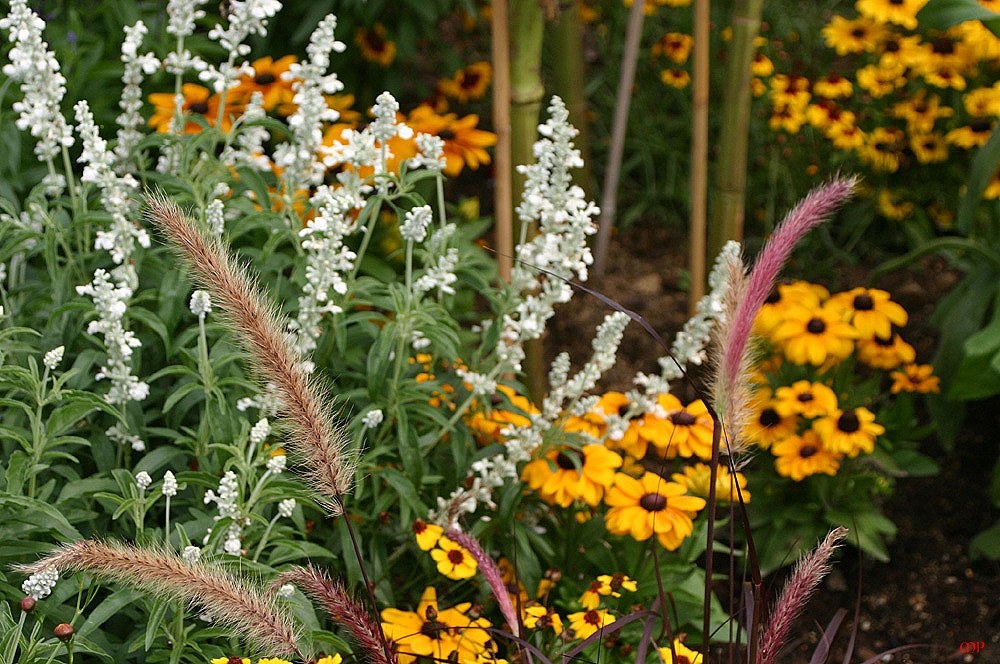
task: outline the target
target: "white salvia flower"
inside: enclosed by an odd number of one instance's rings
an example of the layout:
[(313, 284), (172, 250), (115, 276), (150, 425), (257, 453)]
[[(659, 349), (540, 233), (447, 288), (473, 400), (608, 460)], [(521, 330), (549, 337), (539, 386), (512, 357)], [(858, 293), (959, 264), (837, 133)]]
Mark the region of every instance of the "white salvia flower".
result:
[(281, 517), (290, 518), (296, 506), (296, 500), (293, 498), (280, 501), (278, 507), (278, 513)]
[(446, 164), (446, 161), (443, 153), (445, 142), (439, 137), (431, 134), (417, 133), (415, 139), (418, 155), (408, 160), (409, 168), (416, 168), (423, 167), (429, 170), (442, 171)]
[(168, 23), (166, 29), (168, 33), (182, 38), (193, 34), (195, 27), (195, 21), (205, 16), (205, 11), (197, 8), (207, 3), (207, 0), (168, 0), (167, 7)]
[(410, 334), (410, 346), (416, 351), (426, 350), (432, 343), (430, 339), (425, 336), (420, 330), (413, 330)]
[(263, 443), (263, 442), (271, 432), (271, 428), (267, 419), (268, 418), (262, 418), (252, 427), (249, 436), (252, 443), (256, 445)]
[(307, 59), (294, 65), (282, 76), (292, 81), (294, 94), (292, 102), (297, 105), (297, 110), (287, 119), (291, 133), (291, 140), (280, 145), (274, 151), (274, 163), (282, 168), (286, 190), (292, 192), (318, 185), (322, 183), (327, 167), (317, 156), (322, 145), (324, 123), (336, 121), (340, 114), (329, 106), (325, 97), (341, 90), (344, 86), (335, 73), (328, 73), (331, 52), (341, 52), (347, 47), (333, 37), (337, 22), (336, 17), (331, 14), (323, 18), (313, 32), (306, 49)]
[(377, 96), (375, 105), (371, 108), (371, 112), (374, 119), (372, 123), (372, 134), (377, 141), (385, 142), (397, 135), (397, 114), (401, 107), (390, 92), (386, 91)]
[(454, 284), (458, 278), (455, 273), (459, 259), (459, 253), (457, 248), (447, 246), (450, 238), (456, 230), (455, 224), (448, 224), (435, 231), (427, 245), (427, 249), (424, 254), (429, 262), (424, 269), (424, 273), (413, 283), (413, 289), (417, 294), (437, 289), (439, 298), (445, 294), (455, 294)]
[(139, 489), (143, 491), (151, 485), (152, 479), (148, 472), (144, 471), (140, 471), (136, 476), (136, 483)]
[(111, 441), (124, 445), (127, 444), (135, 451), (141, 452), (145, 450), (145, 442), (139, 436), (128, 432), (121, 423), (117, 423), (105, 431)]
[[(230, 555), (240, 555), (242, 550), (241, 540), (238, 534), (234, 536), (228, 536), (223, 545), (223, 550)], [(230, 535), (232, 535), (232, 527), (230, 527)]]
[[(39, 160), (51, 162), (60, 151), (73, 145), (74, 141), (70, 127), (61, 112), (60, 107), (65, 91), (66, 78), (60, 73), (60, 65), (41, 37), (45, 24), (27, 5), (26, 0), (10, 0), (10, 11), (6, 17), (0, 20), (0, 30), (8, 31), (9, 41), (14, 44), (8, 53), (9, 61), (2, 69), (4, 75), (13, 80), (20, 82), (23, 99), (12, 104), (13, 110), (19, 114), (15, 124), (21, 131), (28, 131), (38, 140), (34, 150)], [(51, 189), (60, 189), (66, 182), (53, 178), (48, 183)]]
[(400, 225), (399, 230), (401, 235), (405, 240), (413, 242), (421, 242), (426, 238), (427, 228), (432, 220), (432, 209), (428, 204), (423, 206), (415, 207), (406, 212), (404, 216), (404, 222)]
[(380, 409), (374, 409), (367, 412), (362, 418), (362, 424), (365, 429), (371, 429), (376, 427), (384, 420), (384, 412)]
[(189, 307), (192, 313), (198, 316), (200, 320), (204, 320), (205, 316), (212, 311), (210, 295), (207, 291), (201, 290), (195, 290), (190, 299)]
[(25, 595), (31, 597), (37, 601), (49, 596), (59, 577), (58, 571), (54, 566), (50, 566), (41, 571), (31, 574), (22, 584), (21, 588)]
[[(265, 118), (267, 114), (263, 107), (264, 96), (259, 90), (253, 92), (243, 111), (238, 131), (232, 144), (225, 148), (219, 158), (222, 162), (236, 167), (244, 165), (260, 171), (273, 171), (273, 164), (265, 151), (265, 143), (270, 140), (270, 133), (265, 126), (253, 124), (253, 121)], [(213, 194), (219, 198), (229, 192)], [(218, 234), (222, 232), (220, 227)]]
[(469, 384), (469, 388), (472, 393), (480, 397), (491, 396), (497, 391), (497, 385), (496, 381), (491, 379), (487, 376), (465, 369), (457, 368), (456, 374)]
[(176, 479), (172, 471), (167, 470), (164, 475), (162, 489), (162, 493), (164, 496), (171, 497), (177, 495), (178, 485)]
[[(216, 198), (209, 203), (206, 209), (206, 224), (213, 235), (218, 237), (222, 235), (225, 229), (225, 222), (224, 205), (221, 199)], [(232, 163), (228, 161), (223, 163)]]
[(278, 474), (282, 473), (286, 466), (287, 460), (285, 454), (281, 454), (269, 458), (266, 464), (266, 467), (268, 471), (274, 474)]
[(134, 25), (125, 27), (125, 37), (121, 49), (121, 61), (125, 64), (122, 78), (123, 90), (119, 105), (122, 112), (116, 119), (118, 126), (115, 154), (119, 161), (126, 160), (135, 146), (144, 135), (140, 128), (146, 123), (141, 114), (143, 103), (143, 95), (141, 86), (145, 77), (154, 73), (159, 69), (160, 61), (151, 53), (139, 54), (138, 50), (148, 29), (141, 20)]
[(251, 34), (266, 35), (267, 21), (281, 10), (281, 3), (276, 0), (229, 0), (228, 7), (228, 26), (225, 30), (219, 24), (212, 28), (208, 34), (209, 38), (218, 41), (226, 51), (239, 56), (247, 56), (251, 50), (250, 46), (243, 43)]
[(63, 346), (59, 346), (45, 353), (43, 360), (43, 365), (50, 371), (54, 371), (63, 358), (65, 347)]
[(287, 599), (293, 596), (295, 591), (295, 585), (288, 583), (281, 586), (276, 592), (277, 596)]
[(184, 547), (181, 555), (184, 560), (189, 563), (196, 563), (200, 560), (201, 554), (201, 549), (198, 547), (193, 545), (189, 545)]

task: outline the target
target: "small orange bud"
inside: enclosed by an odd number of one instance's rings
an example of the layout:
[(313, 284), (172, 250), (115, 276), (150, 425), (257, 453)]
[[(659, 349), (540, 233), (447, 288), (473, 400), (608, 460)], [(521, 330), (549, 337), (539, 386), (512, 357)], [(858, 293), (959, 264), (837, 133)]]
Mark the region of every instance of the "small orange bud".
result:
[(32, 611), (35, 607), (37, 603), (34, 597), (30, 596), (25, 596), (20, 602), (20, 607), (22, 611), (26, 613)]

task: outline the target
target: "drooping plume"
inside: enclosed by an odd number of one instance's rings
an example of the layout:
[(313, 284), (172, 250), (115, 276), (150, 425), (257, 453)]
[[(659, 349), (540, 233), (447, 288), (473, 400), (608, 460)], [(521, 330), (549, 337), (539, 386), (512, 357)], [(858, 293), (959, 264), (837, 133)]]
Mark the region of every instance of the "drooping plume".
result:
[(298, 637), (288, 616), (280, 612), (274, 602), (238, 578), (218, 569), (209, 568), (205, 564), (188, 562), (172, 552), (142, 549), (126, 544), (96, 542), (88, 540), (66, 545), (33, 564), (18, 567), (21, 571), (35, 573), (51, 567), (64, 571), (85, 571), (101, 578), (127, 583), (164, 597), (181, 598), (196, 604), (213, 616), (215, 620), (234, 629), (252, 646), (263, 652), (286, 655), (293, 654), (301, 656), (296, 645)]
[(216, 238), (208, 238), (187, 219), (177, 205), (162, 195), (149, 195), (147, 216), (167, 238), (172, 246), (186, 261), (199, 285), (210, 293), (212, 302), (222, 310), (225, 321), (241, 340), (248, 354), (250, 362), (262, 381), (275, 386), (281, 403), (280, 413), (289, 425), (291, 447), (302, 456), (301, 468), (308, 483), (325, 498), (326, 507), (333, 513), (338, 513), (342, 496), (351, 486), (356, 460), (349, 449), (348, 438), (334, 420), (331, 407), (315, 380), (306, 372), (301, 359), (292, 349), (285, 337), (283, 320), (273, 304), (266, 302), (248, 274)]
[(746, 390), (740, 386), (746, 382), (746, 372), (750, 363), (750, 335), (754, 319), (774, 286), (779, 272), (804, 234), (828, 219), (831, 214), (852, 195), (858, 179), (838, 177), (810, 192), (780, 223), (758, 256), (748, 277), (742, 295), (733, 313), (727, 316), (731, 321), (720, 343), (721, 357), (719, 361), (714, 393), (722, 399), (716, 403), (733, 424), (731, 430), (736, 432), (735, 423), (741, 420), (745, 403), (741, 403), (741, 395), (746, 396)]

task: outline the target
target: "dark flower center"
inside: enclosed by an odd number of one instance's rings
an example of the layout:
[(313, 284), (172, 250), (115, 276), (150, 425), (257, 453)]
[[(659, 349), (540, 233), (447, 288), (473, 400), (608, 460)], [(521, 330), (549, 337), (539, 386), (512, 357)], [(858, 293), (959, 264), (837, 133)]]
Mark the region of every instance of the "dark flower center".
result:
[(628, 411), (629, 406), (627, 403), (620, 406), (619, 407), (617, 411), (620, 417), (624, 417)]
[(189, 107), (189, 112), (205, 115), (209, 110), (208, 104), (205, 102), (194, 102)]
[(454, 565), (458, 565), (464, 563), (464, 555), (461, 550), (450, 549), (447, 554), (448, 560)]
[(817, 448), (811, 445), (806, 445), (801, 448), (800, 453), (800, 458), (806, 458), (810, 457), (814, 455), (818, 452)]
[(684, 410), (671, 414), (670, 419), (672, 423), (678, 426), (692, 426), (697, 422), (696, 417)]
[(656, 512), (661, 511), (667, 507), (667, 498), (657, 493), (650, 493), (642, 496), (639, 502), (639, 505), (648, 512)]
[(442, 139), (446, 141), (450, 141), (455, 139), (456, 135), (451, 129), (445, 128), (437, 134)]
[(864, 28), (860, 27), (856, 27), (850, 32), (851, 36), (857, 39), (860, 39), (866, 36), (867, 32)]
[(772, 290), (766, 299), (765, 302), (769, 304), (773, 304), (779, 302), (781, 297), (778, 290)]
[(979, 133), (989, 131), (991, 127), (991, 123), (989, 119), (985, 117), (976, 117), (971, 121), (969, 126), (974, 132)]
[(942, 36), (934, 40), (933, 45), (933, 52), (938, 54), (947, 55), (954, 53), (954, 42), (950, 37)]
[(481, 75), (477, 72), (467, 72), (463, 77), (461, 84), (461, 87), (465, 89), (474, 89), (481, 79)]
[(427, 620), (423, 625), (420, 630), (421, 633), (433, 639), (439, 640), (443, 638), (448, 628), (446, 624), (436, 620)]
[(815, 397), (811, 392), (806, 392), (798, 395), (796, 399), (802, 403), (807, 403), (813, 401)]
[(583, 460), (581, 452), (577, 450), (566, 450), (558, 454), (556, 458), (556, 463), (559, 468), (563, 470), (575, 470), (583, 465)]
[(839, 417), (837, 425), (839, 430), (845, 433), (852, 433), (857, 432), (860, 428), (860, 422), (854, 410), (850, 410), (845, 412)]
[(817, 318), (813, 318), (807, 324), (806, 328), (810, 333), (815, 334), (822, 334), (826, 329), (826, 325), (824, 321)]
[(278, 79), (271, 73), (268, 72), (257, 75), (254, 80), (256, 84), (261, 85), (268, 85), (273, 83)]
[(772, 408), (766, 408), (761, 413), (759, 417), (759, 421), (761, 425), (767, 428), (775, 426), (781, 422), (781, 419), (778, 413)]
[(891, 336), (887, 338), (881, 337), (877, 335), (874, 338), (874, 342), (878, 345), (886, 348), (894, 346), (894, 338)]
[(874, 309), (874, 303), (870, 295), (866, 294), (862, 294), (855, 297), (853, 301), (853, 306), (856, 311), (868, 311)]
[(591, 609), (592, 610), (588, 610), (584, 616), (584, 620), (589, 624), (597, 626), (601, 624), (601, 618), (599, 613), (595, 610)]
[(890, 39), (884, 43), (884, 48), (885, 52), (898, 52), (900, 49), (900, 43), (894, 39)]

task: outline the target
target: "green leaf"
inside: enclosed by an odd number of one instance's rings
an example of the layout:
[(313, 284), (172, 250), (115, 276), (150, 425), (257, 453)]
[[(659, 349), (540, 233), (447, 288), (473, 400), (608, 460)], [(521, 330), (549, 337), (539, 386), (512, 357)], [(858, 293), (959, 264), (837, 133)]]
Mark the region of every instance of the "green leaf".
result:
[(1000, 560), (1000, 520), (991, 527), (979, 533), (970, 540), (969, 549), (970, 558), (975, 559), (987, 558), (993, 560)]
[(33, 524), (37, 528), (50, 531), (58, 535), (65, 541), (75, 541), (84, 539), (82, 535), (66, 518), (58, 509), (46, 503), (31, 498), (0, 494), (0, 508), (17, 507), (9, 518)]
[(144, 596), (144, 593), (132, 588), (124, 588), (114, 592), (97, 606), (88, 610), (86, 621), (77, 629), (76, 636), (84, 637), (102, 625), (108, 620), (121, 612), (123, 608)]
[(46, 432), (51, 439), (69, 430), (93, 411), (98, 410), (118, 417), (118, 411), (103, 398), (90, 392), (74, 391), (64, 393), (67, 403), (53, 410), (46, 422)]
[(31, 461), (30, 457), (22, 450), (15, 450), (10, 456), (5, 477), (6, 491), (13, 495), (19, 496), (23, 494), (23, 489), (24, 483), (28, 480), (30, 471)]
[(1000, 126), (997, 127), (984, 145), (977, 151), (972, 163), (967, 180), (967, 188), (960, 201), (956, 215), (956, 228), (964, 233), (969, 233), (975, 220), (975, 216), (985, 190), (1000, 164)]
[(968, 21), (979, 20), (996, 35), (1000, 36), (1000, 15), (986, 9), (975, 0), (931, 0), (918, 12), (917, 19), (921, 26), (943, 31), (951, 27)]

